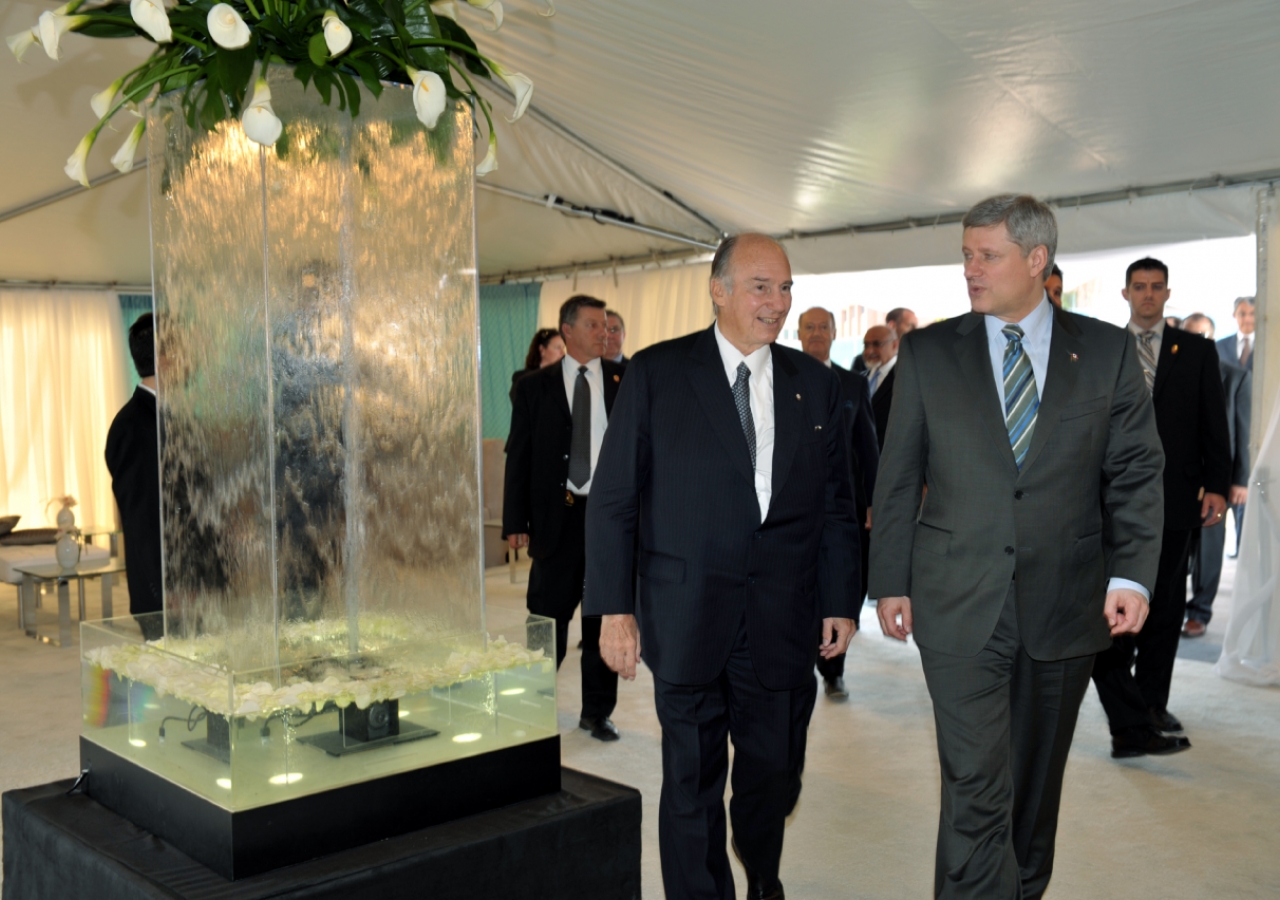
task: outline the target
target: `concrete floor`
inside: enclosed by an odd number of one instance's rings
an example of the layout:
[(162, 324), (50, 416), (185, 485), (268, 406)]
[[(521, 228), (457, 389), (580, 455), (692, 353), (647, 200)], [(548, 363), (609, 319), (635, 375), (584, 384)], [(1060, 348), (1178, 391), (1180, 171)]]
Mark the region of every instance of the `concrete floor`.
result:
[[(1184, 721), (1194, 749), (1174, 757), (1111, 761), (1105, 717), (1092, 690), (1084, 703), (1068, 769), (1060, 822), (1056, 873), (1048, 893), (1049, 898), (1157, 898), (1174, 899), (1280, 898), (1280, 690), (1252, 688), (1219, 679), (1204, 659), (1221, 640), (1230, 607), (1230, 562), (1208, 637), (1185, 644), (1176, 669), (1171, 710)], [(812, 721), (804, 794), (789, 826), (781, 876), (791, 898), (925, 898), (931, 896), (933, 851), (938, 807), (938, 772), (931, 709), (914, 645), (900, 645), (881, 637), (869, 607), (863, 618), (871, 631), (855, 637), (848, 665), (849, 703), (833, 704), (820, 697)], [(15, 591), (0, 585), (0, 685), (7, 704), (0, 721), (0, 791), (75, 775), (80, 690), (76, 652), (36, 643), (17, 634)], [(597, 742), (576, 727), (580, 697), (576, 625), (560, 682), (560, 719), (564, 764), (637, 787), (644, 797), (643, 896), (662, 897), (656, 828), (660, 775), (660, 731), (653, 711), (652, 680), (643, 667), (635, 683), (623, 684), (614, 718), (623, 740), (609, 745)], [(488, 603), (522, 609), (525, 584), (512, 585), (504, 568), (487, 577)], [(96, 615), (98, 597), (90, 588), (89, 615)], [(739, 893), (745, 889), (740, 869), (735, 869)]]

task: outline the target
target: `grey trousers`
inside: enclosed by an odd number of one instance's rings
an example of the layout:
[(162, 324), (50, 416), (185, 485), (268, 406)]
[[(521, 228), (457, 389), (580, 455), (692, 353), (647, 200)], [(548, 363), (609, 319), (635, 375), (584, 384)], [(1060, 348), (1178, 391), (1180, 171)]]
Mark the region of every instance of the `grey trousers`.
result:
[(1212, 605), (1218, 591), (1222, 572), (1226, 535), (1226, 528), (1224, 524), (1217, 527), (1199, 529), (1195, 539), (1197, 543), (1191, 557), (1191, 578), (1192, 596), (1188, 602), (1186, 615), (1188, 619), (1194, 619), (1206, 625), (1210, 622), (1212, 615)]
[(1012, 584), (1001, 617), (989, 642), (975, 657), (956, 657), (921, 647), (923, 669), (934, 707), (942, 779), (941, 808), (935, 866), (935, 897), (950, 900), (1027, 900), (1042, 896), (1051, 876), (1063, 775), (1079, 709), (1090, 679), (1094, 656), (1047, 662), (1031, 659), (1020, 641)]

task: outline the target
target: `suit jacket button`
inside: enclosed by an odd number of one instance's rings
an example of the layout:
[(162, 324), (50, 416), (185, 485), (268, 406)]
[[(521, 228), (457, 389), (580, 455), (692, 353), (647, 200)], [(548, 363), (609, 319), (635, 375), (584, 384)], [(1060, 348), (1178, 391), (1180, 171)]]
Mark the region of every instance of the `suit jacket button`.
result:
[(753, 577), (751, 577), (747, 579), (748, 583), (748, 584), (753, 585), (756, 583), (756, 579)]
[[(570, 455), (566, 454), (562, 456), (564, 460), (568, 460)], [(1020, 497), (1020, 494), (1019, 495)]]
[(1010, 546), (1006, 546), (1003, 551), (1008, 555), (1014, 555), (1015, 551), (1014, 547)]
[(762, 534), (762, 533), (758, 531), (754, 533), (754, 538), (757, 539), (761, 539), (763, 535)]
[(1025, 495), (1022, 490), (1017, 490), (1014, 495), (1015, 499), (1019, 500), (1023, 499)]

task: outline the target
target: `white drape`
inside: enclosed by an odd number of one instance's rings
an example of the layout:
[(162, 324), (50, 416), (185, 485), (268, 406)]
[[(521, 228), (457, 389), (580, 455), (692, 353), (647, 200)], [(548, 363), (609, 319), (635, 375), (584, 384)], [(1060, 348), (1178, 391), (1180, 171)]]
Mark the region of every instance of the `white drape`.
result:
[(1273, 408), (1266, 434), (1250, 477), (1248, 499), (1242, 531), (1231, 613), (1221, 654), (1214, 670), (1222, 677), (1257, 685), (1280, 685), (1280, 505), (1280, 401), (1279, 397)]
[(714, 317), (708, 284), (711, 265), (707, 263), (630, 273), (618, 275), (616, 287), (612, 275), (578, 278), (575, 291), (573, 279), (545, 282), (541, 289), (538, 319), (539, 327), (557, 327), (559, 306), (573, 294), (587, 294), (603, 300), (623, 317), (627, 333), (624, 352), (629, 356), (651, 344), (709, 327)]
[(108, 525), (116, 522), (115, 504), (104, 460), (105, 439), (114, 416), (126, 400), (125, 366), (128, 355), (117, 295), (111, 292), (0, 290), (0, 515), (21, 514), (18, 528), (51, 527), (56, 508), (45, 509), (51, 498), (72, 494), (77, 500), (76, 518), (78, 525)]

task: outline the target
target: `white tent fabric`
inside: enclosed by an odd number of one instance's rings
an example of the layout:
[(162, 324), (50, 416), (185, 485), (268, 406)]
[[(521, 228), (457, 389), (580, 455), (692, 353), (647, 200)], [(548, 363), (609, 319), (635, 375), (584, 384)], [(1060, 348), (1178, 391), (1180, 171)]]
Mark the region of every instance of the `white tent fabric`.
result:
[[(503, 124), (501, 166), (490, 183), (536, 196), (551, 194), (706, 241), (715, 228), (664, 196), (666, 191), (724, 231), (756, 229), (780, 235), (955, 213), (989, 193), (1012, 189), (1055, 197), (1280, 170), (1280, 119), (1266, 113), (1280, 101), (1280, 20), (1267, 0), (989, 0), (960, 4), (936, 0), (795, 4), (759, 0), (560, 0), (555, 18), (541, 18), (542, 0), (508, 0), (506, 25), (494, 35), (474, 28), (483, 50), (535, 80), (534, 106), (599, 152), (586, 151), (563, 132), (531, 116), (510, 130)], [(67, 188), (62, 163), (92, 122), (87, 99), (149, 50), (145, 41), (105, 42), (69, 35), (59, 64), (33, 50), (25, 65), (0, 59), (0, 109), (7, 131), (0, 153), (0, 214)], [(0, 224), (0, 277), (144, 282), (150, 279), (144, 176), (134, 175)], [(485, 276), (673, 251), (680, 243), (585, 221), (490, 192), (479, 197), (481, 270)], [(1151, 200), (1083, 207), (1064, 235), (1064, 252), (1250, 231), (1248, 200), (1225, 199), (1232, 191), (1183, 192)], [(798, 270), (815, 272), (951, 261), (951, 243), (939, 229), (791, 241)], [(30, 26), (54, 1), (16, 0), (0, 7), (0, 28), (6, 35)], [(91, 174), (105, 173), (114, 139), (91, 158)], [(486, 14), (463, 7), (467, 23), (478, 25)]]

